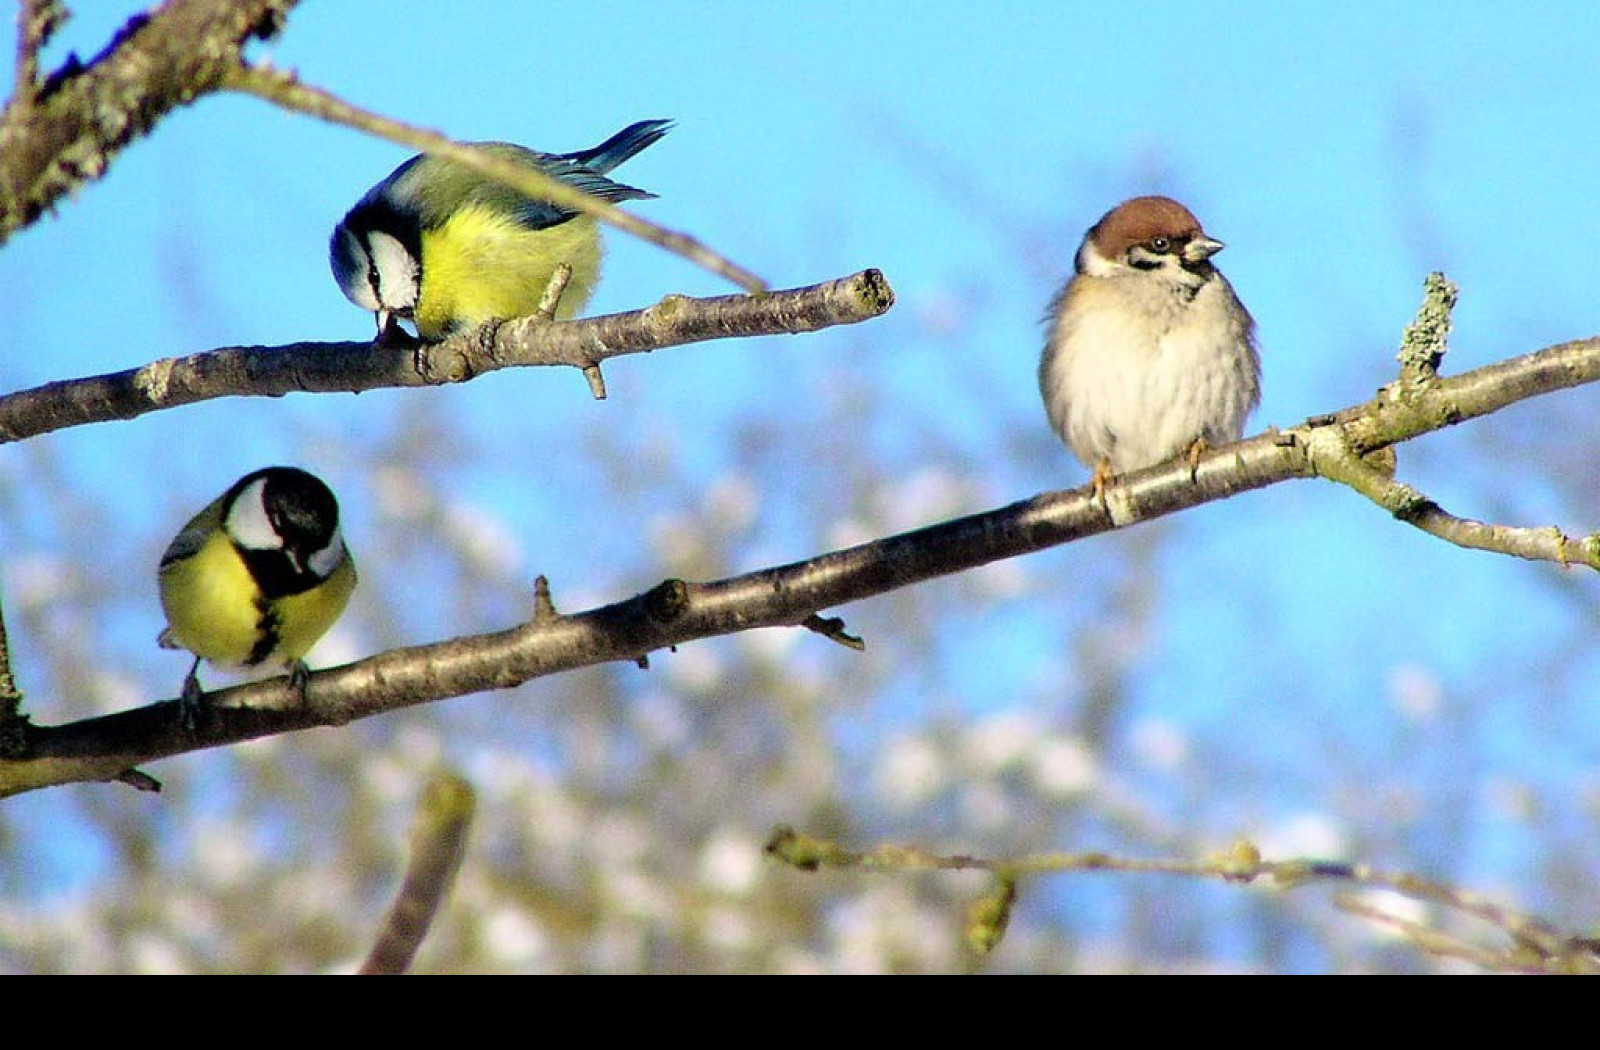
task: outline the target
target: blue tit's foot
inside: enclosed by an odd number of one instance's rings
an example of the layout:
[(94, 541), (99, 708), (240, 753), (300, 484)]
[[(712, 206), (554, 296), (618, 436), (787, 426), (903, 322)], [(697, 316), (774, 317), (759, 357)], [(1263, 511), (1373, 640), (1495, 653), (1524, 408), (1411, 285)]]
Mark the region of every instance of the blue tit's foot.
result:
[(199, 684), (197, 674), (200, 661), (197, 657), (184, 681), (179, 700), (179, 716), (181, 724), (185, 731), (192, 733), (196, 730), (200, 719), (207, 707), (204, 692)]

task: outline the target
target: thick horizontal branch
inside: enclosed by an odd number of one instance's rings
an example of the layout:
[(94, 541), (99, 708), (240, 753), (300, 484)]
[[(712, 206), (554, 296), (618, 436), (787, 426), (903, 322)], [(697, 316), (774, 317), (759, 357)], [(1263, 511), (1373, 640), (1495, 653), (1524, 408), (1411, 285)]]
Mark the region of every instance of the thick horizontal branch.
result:
[(105, 375), (59, 381), (0, 397), (0, 443), (13, 442), (63, 428), (120, 419), (226, 396), (280, 396), (295, 392), (354, 392), (393, 387), (418, 387), (466, 381), (486, 372), (513, 366), (567, 365), (590, 370), (609, 358), (711, 339), (801, 333), (878, 317), (893, 305), (894, 293), (880, 271), (868, 270), (845, 278), (796, 289), (704, 299), (670, 296), (645, 310), (570, 321), (521, 319), (462, 333), (431, 345), (397, 338), (375, 343), (305, 343), (271, 347), (233, 347), (157, 361), (143, 367)]
[(1087, 489), (1048, 493), (1001, 508), (904, 533), (795, 563), (704, 584), (671, 579), (629, 600), (573, 615), (559, 615), (544, 592), (529, 623), (503, 631), (388, 652), (310, 676), (306, 704), (297, 705), (284, 678), (213, 693), (213, 711), (193, 733), (182, 729), (174, 701), (57, 727), (27, 727), (14, 758), (0, 762), (0, 796), (58, 783), (115, 779), (138, 764), (184, 752), (320, 725), (333, 725), (451, 696), (514, 686), (538, 677), (613, 661), (638, 661), (652, 651), (758, 627), (814, 625), (819, 611), (1002, 559), (1015, 557), (1293, 478), (1316, 476), (1318, 432), (1335, 426), (1352, 447), (1360, 435), (1373, 449), (1472, 418), (1527, 397), (1600, 378), (1600, 339), (1570, 343), (1450, 379), (1437, 379), (1399, 399), (1382, 390), (1374, 401), (1282, 431), (1272, 431), (1205, 454), (1192, 474), (1187, 459), (1124, 475), (1109, 490), (1110, 511)]
[[(271, 38), (296, 0), (169, 0), (152, 11), (133, 17), (99, 55), (83, 66), (74, 57), (41, 82), (37, 80), (36, 56), (24, 25), (17, 91), (0, 117), (0, 244), (67, 195), (103, 175), (116, 154), (174, 109), (220, 87), (225, 76), (240, 64), (243, 50), (253, 40)], [(53, 24), (60, 14), (46, 5), (40, 17)], [(36, 38), (49, 32), (36, 26)]]

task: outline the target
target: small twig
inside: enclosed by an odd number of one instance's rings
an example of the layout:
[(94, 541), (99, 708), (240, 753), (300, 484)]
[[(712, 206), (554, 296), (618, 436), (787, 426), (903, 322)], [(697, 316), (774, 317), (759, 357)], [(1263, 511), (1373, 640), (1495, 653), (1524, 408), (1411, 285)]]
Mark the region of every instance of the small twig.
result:
[(534, 315), (547, 321), (553, 321), (561, 300), (570, 282), (572, 275), (572, 268), (567, 262), (560, 262), (555, 266)]
[(817, 614), (812, 614), (801, 621), (802, 626), (854, 651), (864, 651), (865, 647), (864, 640), (858, 636), (852, 635), (846, 632), (844, 619), (836, 617), (825, 618)]
[(159, 780), (137, 769), (127, 769), (116, 775), (112, 780), (132, 786), (135, 790), (159, 793), (162, 789), (162, 785)]
[(1401, 365), (1401, 382), (1404, 387), (1413, 387), (1434, 378), (1448, 348), (1447, 341), (1452, 326), (1451, 313), (1458, 299), (1458, 287), (1439, 272), (1432, 272), (1425, 280), (1423, 302), (1414, 321), (1405, 328), (1397, 358)]
[(876, 872), (911, 872), (933, 870), (979, 870), (994, 873), (997, 882), (968, 912), (968, 945), (986, 954), (1002, 936), (1022, 876), (1105, 871), (1170, 874), (1248, 884), (1266, 877), (1274, 887), (1287, 892), (1313, 882), (1339, 882), (1386, 890), (1463, 913), (1497, 929), (1512, 941), (1512, 947), (1499, 952), (1482, 949), (1432, 926), (1415, 923), (1349, 899), (1340, 900), (1340, 906), (1402, 929), (1422, 951), (1473, 961), (1492, 969), (1564, 972), (1600, 972), (1600, 961), (1589, 938), (1565, 934), (1543, 919), (1500, 905), (1482, 896), (1414, 875), (1379, 872), (1363, 864), (1309, 859), (1266, 861), (1252, 843), (1242, 840), (1204, 861), (1127, 858), (1099, 852), (1037, 854), (1002, 860), (961, 855), (941, 855), (917, 846), (886, 844), (867, 851), (848, 850), (827, 839), (801, 834), (786, 826), (777, 828), (765, 845), (766, 854), (803, 871), (852, 868)]
[(18, 37), (13, 104), (30, 106), (38, 86), (38, 56), (57, 30), (66, 22), (69, 14), (58, 0), (21, 0), (18, 13)]
[(1399, 482), (1355, 453), (1343, 428), (1331, 426), (1314, 429), (1306, 436), (1307, 454), (1312, 467), (1318, 475), (1346, 485), (1391, 513), (1394, 517), (1436, 537), (1464, 548), (1503, 554), (1529, 560), (1552, 562), (1567, 567), (1575, 563), (1600, 570), (1600, 533), (1573, 540), (1554, 527), (1521, 527), (1490, 524), (1451, 515), (1419, 490)]
[(680, 256), (754, 293), (766, 289), (764, 280), (737, 265), (690, 236), (658, 226), (543, 173), (462, 144), (436, 132), (375, 114), (350, 104), (324, 90), (304, 84), (292, 73), (241, 62), (224, 79), (224, 87), (263, 98), (283, 107), (377, 135), (403, 145), (457, 162), (533, 197), (586, 214)]
[(9, 647), (9, 640), (4, 621), (3, 609), (0, 609), (0, 758), (19, 757), (25, 753), (28, 719), (22, 713), (23, 695), (16, 684)]
[(407, 971), (458, 871), (465, 854), (467, 834), (473, 818), (476, 799), (471, 784), (457, 775), (442, 775), (431, 781), (423, 793), (412, 828), (411, 857), (402, 886), (360, 971), (362, 975), (399, 974)]
[(534, 608), (532, 622), (537, 625), (546, 626), (559, 619), (559, 612), (554, 605), (547, 577), (541, 574), (536, 577), (534, 585)]

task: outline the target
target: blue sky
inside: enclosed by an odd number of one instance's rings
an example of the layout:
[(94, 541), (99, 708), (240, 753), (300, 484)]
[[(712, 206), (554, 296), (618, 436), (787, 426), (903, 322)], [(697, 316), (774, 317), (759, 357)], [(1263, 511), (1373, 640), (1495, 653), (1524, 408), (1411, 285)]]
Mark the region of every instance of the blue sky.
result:
[[(1337, 14), (1293, 4), (1118, 5), (891, 3), (842, 9), (739, 3), (654, 3), (642, 12), (514, 3), (409, 5), (351, 0), (302, 5), (279, 40), (254, 52), (356, 103), (464, 138), (504, 138), (553, 152), (588, 147), (637, 118), (673, 117), (678, 127), (624, 170), (625, 180), (660, 194), (637, 212), (693, 234), (782, 287), (880, 267), (900, 296), (891, 316), (844, 336), (705, 345), (620, 361), (608, 370), (612, 400), (593, 405), (578, 376), (540, 370), (436, 392), (216, 403), (44, 439), (123, 526), (156, 549), (168, 522), (250, 468), (285, 456), (285, 423), (335, 446), (347, 428), (380, 430), (426, 399), (490, 458), (506, 447), (553, 451), (562, 485), (582, 487), (586, 429), (626, 428), (629, 441), (667, 445), (710, 479), (729, 467), (728, 428), (863, 383), (882, 398), (863, 438), (893, 471), (919, 470), (918, 428), (935, 419), (970, 462), (988, 464), (986, 491), (953, 514), (1081, 482), (1084, 474), (1047, 433), (1034, 384), (1041, 312), (1085, 228), (1118, 199), (1149, 191), (1179, 196), (1229, 248), (1218, 259), (1259, 321), (1266, 382), (1253, 429), (1358, 402), (1393, 374), (1393, 351), (1429, 269), (1445, 269), (1463, 288), (1448, 369), (1458, 371), (1600, 330), (1596, 277), (1600, 6), (1343, 4)], [(1445, 548), (1325, 484), (1302, 482), (1202, 509), (1157, 565), (1184, 610), (1163, 618), (1159, 657), (1142, 671), (1145, 701), (1204, 736), (1235, 737), (1245, 751), (1360, 749), (1372, 722), (1394, 718), (1382, 699), (1397, 669), (1419, 664), (1468, 694), (1582, 628), (1540, 579), (1555, 570)], [(326, 235), (346, 207), (408, 154), (402, 149), (241, 98), (209, 98), (178, 114), (119, 159), (111, 175), (0, 250), (0, 300), (9, 306), (0, 382), (9, 390), (222, 345), (367, 337), (372, 322), (342, 298), (326, 268)], [(1494, 427), (1437, 436), (1402, 452), (1402, 474), (1458, 512), (1589, 531), (1600, 513), (1572, 520), (1534, 463), (1506, 470), (1544, 410), (1524, 407)], [(575, 551), (571, 522), (488, 465), (457, 478), (461, 492), (511, 521), (544, 570), (613, 600), (643, 581), (594, 581), (611, 556), (634, 548), (637, 534), (607, 533)], [(718, 294), (732, 289), (682, 261), (616, 235), (593, 313), (635, 308), (671, 292)], [(1241, 676), (1254, 645), (1295, 651), (1339, 686)], [(94, 54), (126, 13), (100, 2), (70, 23), (51, 54)], [(1593, 759), (1590, 721), (1545, 758), (1556, 780)], [(1507, 713), (1504, 738), (1512, 767), (1551, 742)], [(1046, 578), (1067, 578), (1110, 544), (1030, 559)], [(1025, 615), (1004, 630), (1017, 646), (1043, 645), (1063, 624)], [(775, 529), (756, 546), (774, 562), (815, 553), (804, 538)], [(163, 498), (118, 482), (130, 464), (163, 463)], [(985, 671), (1023, 688), (1038, 666), (1022, 659)], [(1251, 736), (1295, 704), (1307, 712), (1292, 730)], [(1253, 581), (1241, 602), (1224, 582), (1243, 565)], [(1007, 703), (972, 679), (973, 709)], [(1561, 402), (1576, 413), (1596, 395), (1580, 390)], [(1475, 465), (1487, 443), (1509, 458)]]

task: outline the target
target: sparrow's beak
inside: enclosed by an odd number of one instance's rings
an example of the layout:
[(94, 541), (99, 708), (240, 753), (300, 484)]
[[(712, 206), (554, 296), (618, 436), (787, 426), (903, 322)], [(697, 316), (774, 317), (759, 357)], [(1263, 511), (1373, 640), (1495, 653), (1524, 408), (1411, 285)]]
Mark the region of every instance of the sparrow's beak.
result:
[(1194, 264), (1205, 261), (1225, 247), (1225, 243), (1200, 235), (1189, 241), (1183, 252), (1185, 263)]

